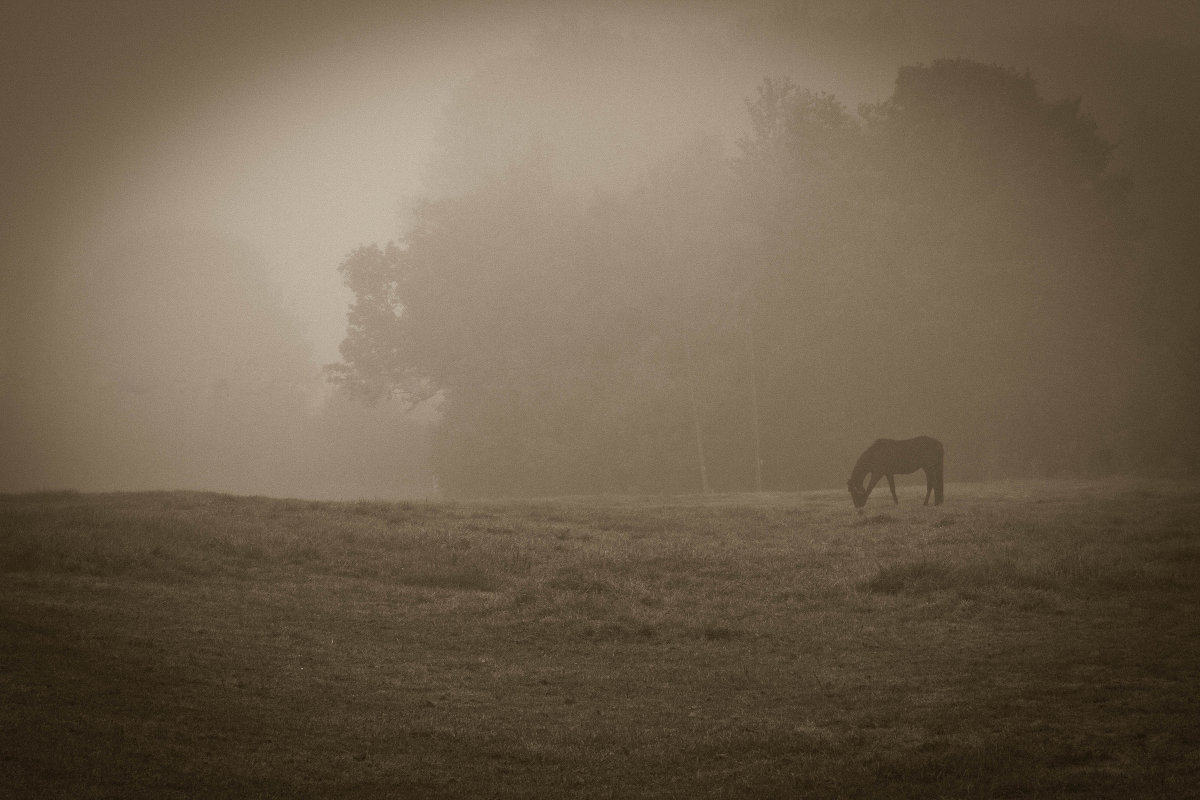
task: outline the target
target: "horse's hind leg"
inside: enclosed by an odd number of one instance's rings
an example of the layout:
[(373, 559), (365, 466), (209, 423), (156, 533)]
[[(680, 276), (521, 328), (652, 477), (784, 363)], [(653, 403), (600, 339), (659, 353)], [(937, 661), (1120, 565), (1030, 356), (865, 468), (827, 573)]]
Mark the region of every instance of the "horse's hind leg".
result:
[(928, 467), (924, 469), (927, 480), (927, 491), (924, 502), (924, 505), (928, 505), (931, 494), (934, 492), (935, 485), (934, 476), (934, 468)]
[(898, 505), (898, 498), (895, 487), (894, 477), (891, 473), (886, 475), (888, 481), (889, 487), (895, 504)]

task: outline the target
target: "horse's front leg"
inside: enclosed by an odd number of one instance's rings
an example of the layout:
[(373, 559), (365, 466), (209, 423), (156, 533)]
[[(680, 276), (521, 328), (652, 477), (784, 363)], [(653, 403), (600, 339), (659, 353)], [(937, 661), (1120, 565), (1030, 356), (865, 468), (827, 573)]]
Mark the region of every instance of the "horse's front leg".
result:
[(871, 478), (867, 485), (863, 496), (864, 504), (881, 477), (884, 477), (880, 474), (871, 473)]
[(891, 493), (895, 504), (898, 505), (898, 498), (895, 487), (894, 478), (893, 474), (887, 474), (886, 476)]
[(928, 506), (930, 497), (934, 489), (934, 482), (932, 473), (930, 469), (926, 467), (925, 471), (927, 479), (927, 493), (925, 498), (924, 505)]

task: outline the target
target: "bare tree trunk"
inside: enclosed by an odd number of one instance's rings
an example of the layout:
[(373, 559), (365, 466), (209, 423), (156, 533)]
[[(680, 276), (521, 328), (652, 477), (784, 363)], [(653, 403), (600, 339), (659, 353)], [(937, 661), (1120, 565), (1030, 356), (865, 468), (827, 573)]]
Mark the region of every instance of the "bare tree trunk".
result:
[(763, 476), (762, 472), (763, 462), (761, 451), (760, 420), (757, 385), (757, 368), (755, 340), (752, 321), (747, 319), (746, 328), (749, 352), (751, 405), (755, 490), (757, 492), (763, 492)]
[(707, 495), (712, 493), (708, 478), (707, 466), (696, 391), (696, 378), (694, 362), (690, 344), (685, 341), (684, 345), (688, 376), (688, 392), (693, 429), (697, 453), (702, 492)]

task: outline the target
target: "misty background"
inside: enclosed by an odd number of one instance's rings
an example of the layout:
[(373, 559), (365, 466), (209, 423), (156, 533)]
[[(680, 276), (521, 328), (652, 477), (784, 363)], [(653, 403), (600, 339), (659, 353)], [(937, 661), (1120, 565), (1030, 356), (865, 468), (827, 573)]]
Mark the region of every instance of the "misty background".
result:
[(207, 3), (184, 8), (121, 0), (105, 4), (26, 4), (3, 12), (0, 103), (0, 490), (189, 488), (312, 497), (535, 494), (839, 487), (856, 456), (873, 438), (931, 434), (946, 441), (949, 480), (1126, 472), (1185, 473), (1197, 470), (1200, 213), (1200, 11), (1190, 2), (846, 2), (653, 4)]

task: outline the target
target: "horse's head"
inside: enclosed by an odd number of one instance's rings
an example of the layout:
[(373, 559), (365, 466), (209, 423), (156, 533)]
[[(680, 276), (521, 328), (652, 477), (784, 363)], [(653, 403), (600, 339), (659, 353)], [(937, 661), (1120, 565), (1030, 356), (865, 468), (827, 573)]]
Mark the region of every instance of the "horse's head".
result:
[(867, 494), (863, 487), (855, 482), (853, 478), (847, 480), (847, 486), (855, 508), (861, 513), (867, 499)]

